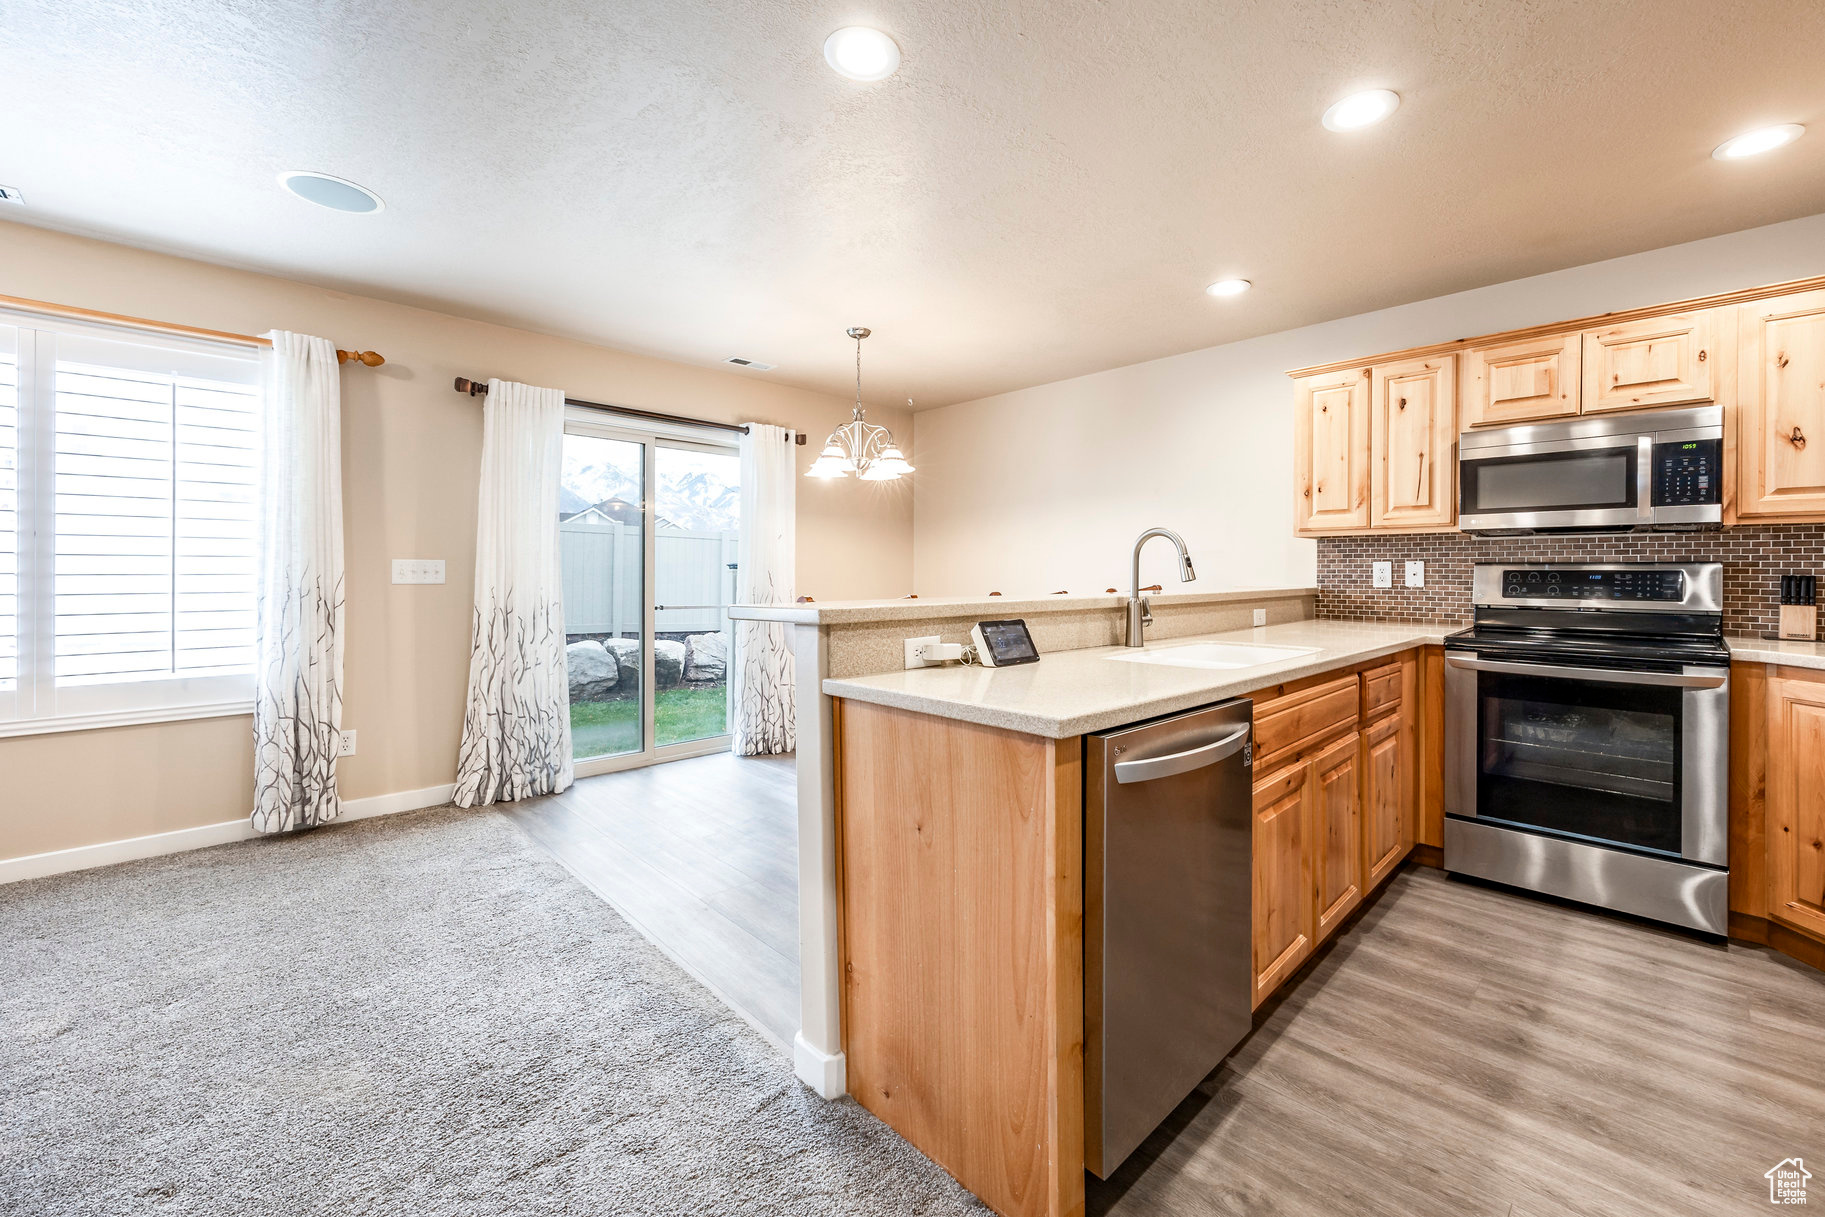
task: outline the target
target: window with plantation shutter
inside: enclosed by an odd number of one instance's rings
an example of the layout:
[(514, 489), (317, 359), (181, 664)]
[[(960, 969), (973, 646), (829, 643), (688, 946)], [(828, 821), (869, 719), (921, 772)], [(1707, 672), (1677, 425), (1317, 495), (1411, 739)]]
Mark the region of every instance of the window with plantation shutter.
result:
[(12, 452), (11, 480), (0, 473), (0, 504), (13, 507), (0, 521), (0, 594), (12, 591), (12, 617), (0, 616), (0, 673), (11, 672), (10, 686), (0, 686), (0, 733), (248, 710), (252, 691), (260, 428), (259, 366), (252, 350), (81, 326), (16, 326), (11, 372), (12, 414), (0, 407), (1, 452)]
[(17, 627), (18, 573), (17, 508), (18, 470), (18, 365), (15, 330), (0, 326), (0, 707), (13, 699), (16, 693), (18, 648)]

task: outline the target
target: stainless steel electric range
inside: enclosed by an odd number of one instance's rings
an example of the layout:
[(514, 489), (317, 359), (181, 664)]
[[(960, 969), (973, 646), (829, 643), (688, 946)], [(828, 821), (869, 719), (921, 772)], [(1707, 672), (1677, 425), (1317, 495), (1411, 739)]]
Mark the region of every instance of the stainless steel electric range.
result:
[(1714, 934), (1726, 933), (1729, 655), (1722, 639), (1722, 566), (1715, 563), (1534, 565), (1504, 563), (1476, 565), (1473, 584), (1474, 625), (1445, 640), (1445, 868), (1452, 871)]

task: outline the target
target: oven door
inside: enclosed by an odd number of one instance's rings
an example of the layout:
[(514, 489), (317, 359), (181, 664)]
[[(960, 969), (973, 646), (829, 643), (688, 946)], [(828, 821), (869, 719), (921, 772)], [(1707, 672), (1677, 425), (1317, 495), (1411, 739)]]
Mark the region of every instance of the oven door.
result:
[(1481, 823), (1649, 856), (1721, 867), (1727, 864), (1728, 668), (1695, 665), (1676, 671), (1619, 670), (1491, 658), (1462, 650), (1446, 650), (1446, 812)]
[(1640, 434), (1624, 434), (1528, 443), (1503, 443), (1479, 446), (1466, 437), (1459, 445), (1459, 528), (1470, 532), (1552, 529), (1613, 529), (1645, 527), (1655, 522), (1652, 501), (1652, 436)]

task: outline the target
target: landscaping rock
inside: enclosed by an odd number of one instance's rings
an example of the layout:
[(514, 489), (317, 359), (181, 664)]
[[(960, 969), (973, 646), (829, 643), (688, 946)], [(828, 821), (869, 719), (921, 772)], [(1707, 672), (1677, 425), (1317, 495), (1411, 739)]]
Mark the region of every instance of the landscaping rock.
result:
[(610, 697), (619, 680), (619, 665), (616, 659), (596, 641), (580, 641), (566, 646), (569, 693), (570, 702), (598, 701)]
[(663, 690), (679, 685), (683, 675), (686, 648), (684, 643), (662, 639), (655, 642), (655, 673), (656, 689)]
[(639, 640), (628, 638), (609, 638), (601, 642), (605, 649), (614, 656), (619, 668), (619, 679), (623, 692), (630, 693), (639, 691), (641, 676), (641, 649)]
[(687, 636), (684, 678), (689, 683), (716, 683), (725, 679), (727, 660), (727, 637), (719, 632)]

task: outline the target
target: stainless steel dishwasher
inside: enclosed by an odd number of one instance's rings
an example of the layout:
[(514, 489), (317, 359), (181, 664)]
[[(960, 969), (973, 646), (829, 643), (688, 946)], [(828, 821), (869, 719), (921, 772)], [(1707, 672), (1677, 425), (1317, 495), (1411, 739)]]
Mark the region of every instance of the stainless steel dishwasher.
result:
[(1106, 1179), (1250, 1030), (1250, 968), (1252, 896), (1252, 701), (1238, 699), (1125, 728), (1089, 735), (1086, 740), (1085, 931), (1085, 1105), (1087, 1166)]

